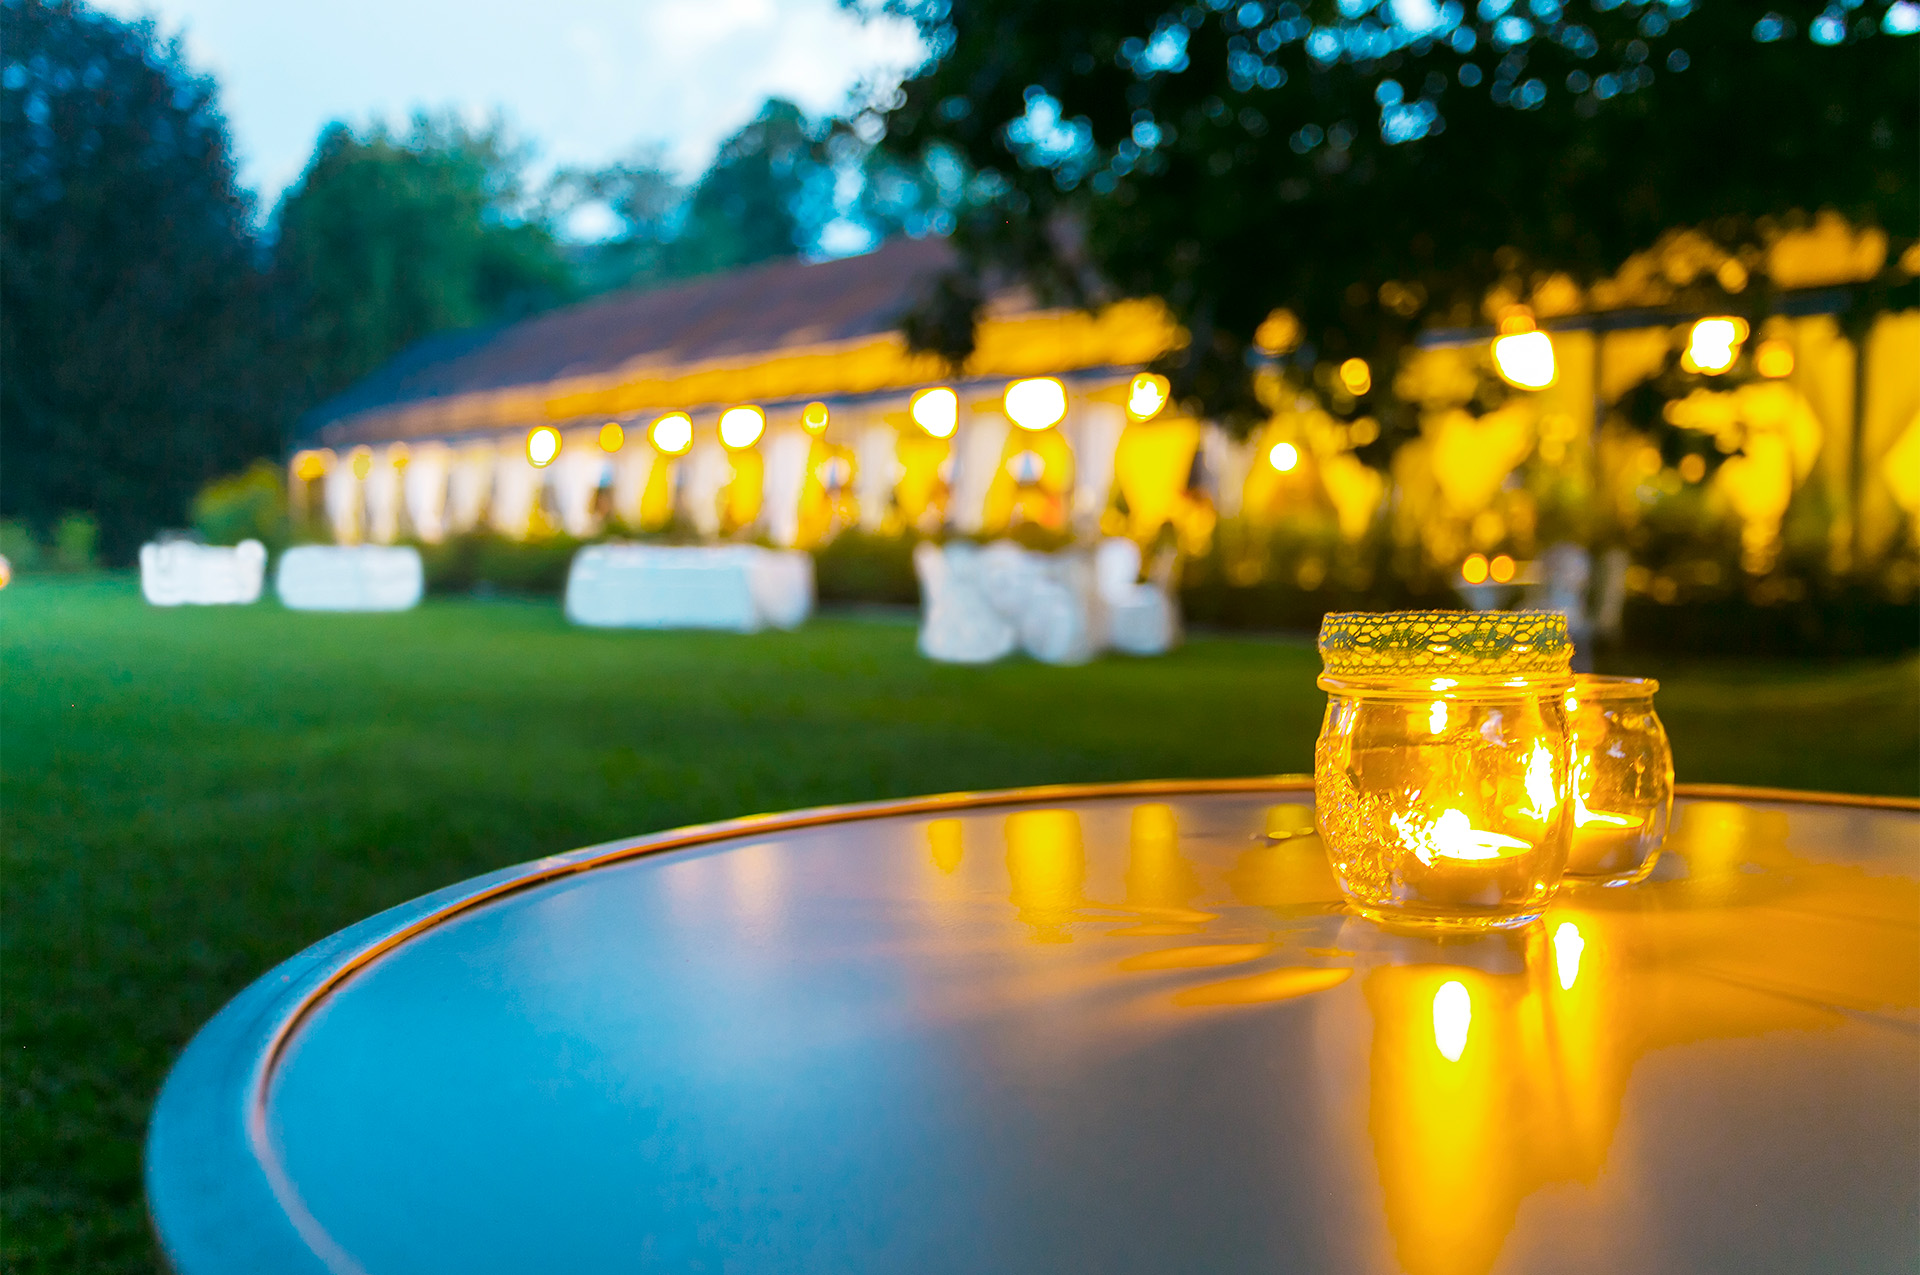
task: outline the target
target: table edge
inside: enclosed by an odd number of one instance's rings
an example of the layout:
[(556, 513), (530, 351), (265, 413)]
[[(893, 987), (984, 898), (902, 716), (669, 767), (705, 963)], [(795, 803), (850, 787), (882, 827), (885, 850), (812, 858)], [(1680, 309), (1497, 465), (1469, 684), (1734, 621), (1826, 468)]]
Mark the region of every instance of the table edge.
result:
[[(281, 1053), (306, 1015), (346, 978), (382, 954), (453, 917), (508, 894), (634, 858), (750, 836), (867, 819), (959, 812), (1005, 805), (1136, 797), (1311, 792), (1313, 776), (1295, 775), (1063, 784), (900, 798), (742, 817), (606, 842), (496, 870), (397, 905), (313, 944), (248, 985), (197, 1032), (171, 1068), (154, 1106), (146, 1140), (144, 1173), (149, 1215), (169, 1265), (191, 1275), (234, 1275), (266, 1269), (327, 1275), (364, 1275), (363, 1268), (337, 1245), (305, 1208), (277, 1159), (266, 1126), (266, 1090)], [(1720, 784), (1675, 784), (1677, 797), (1920, 811), (1920, 799)]]

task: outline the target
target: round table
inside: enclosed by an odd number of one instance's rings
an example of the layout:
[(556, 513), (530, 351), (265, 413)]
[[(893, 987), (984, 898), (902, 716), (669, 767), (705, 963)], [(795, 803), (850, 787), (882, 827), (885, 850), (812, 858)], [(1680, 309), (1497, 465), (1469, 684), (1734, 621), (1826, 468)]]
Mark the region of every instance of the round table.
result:
[(1310, 780), (1284, 779), (1051, 788), (895, 802), (743, 820), (592, 848), (497, 872), (370, 918), (289, 960), (235, 998), (189, 1045), (159, 1097), (146, 1154), (149, 1204), (166, 1252), (180, 1272), (1032, 1271), (1647, 1272), (1906, 1271), (1920, 1263), (1920, 803), (1753, 790), (1684, 788), (1661, 869), (1637, 888), (1563, 892), (1540, 923), (1514, 934), (1446, 941), (1386, 932), (1344, 910), (1311, 827)]

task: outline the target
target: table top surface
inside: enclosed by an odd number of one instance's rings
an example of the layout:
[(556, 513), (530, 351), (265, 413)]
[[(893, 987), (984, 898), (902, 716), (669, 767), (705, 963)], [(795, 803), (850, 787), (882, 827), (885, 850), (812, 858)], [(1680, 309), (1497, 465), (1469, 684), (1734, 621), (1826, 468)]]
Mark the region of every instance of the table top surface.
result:
[(1636, 888), (1563, 892), (1540, 923), (1515, 934), (1456, 941), (1392, 934), (1347, 913), (1330, 876), (1301, 783), (1249, 781), (988, 794), (753, 820), (576, 852), (469, 882), (372, 919), (292, 959), (237, 998), (189, 1047), (164, 1089), (149, 1138), (148, 1195), (168, 1255), (185, 1275), (232, 1271), (948, 1271), (1727, 1272), (1915, 1270), (1920, 1253), (1920, 811), (1726, 792), (1682, 797), (1662, 867)]

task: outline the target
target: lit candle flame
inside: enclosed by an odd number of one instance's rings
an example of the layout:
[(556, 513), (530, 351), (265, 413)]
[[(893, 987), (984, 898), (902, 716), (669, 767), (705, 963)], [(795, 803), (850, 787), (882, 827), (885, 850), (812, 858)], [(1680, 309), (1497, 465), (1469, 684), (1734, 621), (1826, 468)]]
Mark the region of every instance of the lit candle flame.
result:
[(1557, 927), (1553, 939), (1558, 977), (1563, 990), (1570, 990), (1577, 979), (1585, 942), (1576, 925), (1570, 922), (1563, 922)]
[(1443, 733), (1446, 729), (1448, 715), (1446, 702), (1436, 700), (1431, 704), (1429, 714), (1429, 732), (1436, 735)]
[(1543, 744), (1536, 743), (1529, 758), (1525, 776), (1525, 787), (1532, 804), (1531, 809), (1522, 812), (1528, 816), (1544, 822), (1550, 819), (1559, 802), (1559, 796), (1555, 788), (1553, 773), (1553, 758)]
[(1532, 845), (1524, 840), (1474, 828), (1465, 812), (1450, 809), (1442, 812), (1437, 819), (1426, 825), (1416, 816), (1391, 815), (1391, 822), (1418, 859), (1424, 864), (1433, 866), (1436, 858), (1482, 861), (1514, 856), (1532, 850)]
[(1435, 1044), (1441, 1055), (1450, 1061), (1457, 1062), (1464, 1051), (1470, 1028), (1472, 1013), (1471, 997), (1463, 983), (1453, 980), (1445, 983), (1436, 991), (1433, 1002), (1433, 1020)]

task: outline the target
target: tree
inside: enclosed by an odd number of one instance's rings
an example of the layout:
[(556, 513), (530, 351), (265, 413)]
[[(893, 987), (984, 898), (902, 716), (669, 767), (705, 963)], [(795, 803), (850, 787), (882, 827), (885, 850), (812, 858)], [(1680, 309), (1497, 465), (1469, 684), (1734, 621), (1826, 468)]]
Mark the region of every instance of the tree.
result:
[[(1909, 40), (1920, 16), (1914, 3), (1786, 3), (1764, 16), (1728, 0), (1482, 0), (1470, 13), (1454, 0), (1168, 3), (1164, 0), (931, 0), (905, 4), (936, 55), (886, 116), (887, 146), (954, 193), (958, 240), (974, 276), (995, 267), (1016, 269), (1050, 296), (1091, 305), (1115, 294), (1163, 297), (1193, 339), (1166, 362), (1178, 392), (1209, 413), (1243, 425), (1260, 416), (1249, 358), (1259, 326), (1276, 307), (1289, 311), (1305, 335), (1291, 366), (1299, 382), (1354, 354), (1388, 369), (1421, 327), (1481, 323), (1490, 295), (1523, 300), (1544, 285), (1586, 287), (1675, 227), (1693, 227), (1722, 250), (1749, 262), (1783, 223), (1825, 207), (1893, 234), (1888, 270), (1857, 299), (1872, 307), (1912, 281), (1893, 266), (1920, 221), (1914, 169), (1920, 152), (1920, 85)], [(1688, 299), (1718, 309), (1764, 313), (1773, 291), (1758, 265), (1697, 280)], [(916, 329), (954, 358), (965, 354), (981, 289), (962, 279), (940, 293), (961, 316), (922, 316)], [(1395, 414), (1386, 375), (1352, 410)]]
[(182, 524), (190, 496), (201, 483), (277, 446), (284, 404), (273, 317), (251, 230), (251, 199), (236, 183), (228, 136), (212, 83), (187, 66), (177, 42), (161, 40), (150, 22), (126, 25), (68, 0), (5, 0), (0, 6), (4, 69), (0, 87), (0, 414), (0, 514), (27, 520), (42, 533), (65, 511), (90, 511), (99, 521), (103, 556), (122, 562), (155, 527)]
[(378, 124), (361, 137), (337, 122), (322, 133), (309, 168), (277, 209), (276, 270), (297, 312), (296, 341), (308, 396), (319, 397), (338, 391), (410, 344), (435, 332), (516, 318), (566, 298), (572, 289), (569, 271), (548, 224), (533, 212), (520, 179), (526, 155), (512, 146), (499, 125), (477, 132), (455, 120), (420, 116), (403, 137)]

